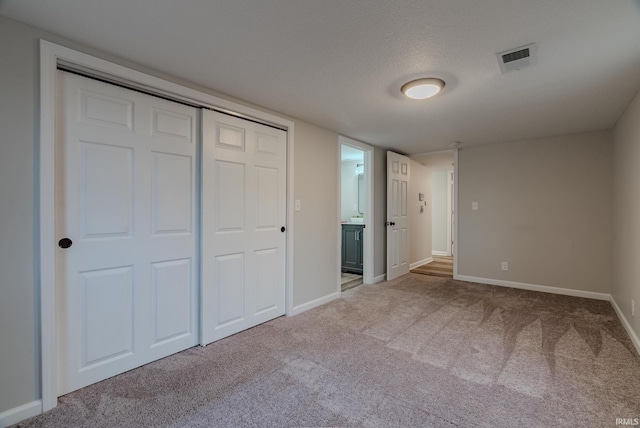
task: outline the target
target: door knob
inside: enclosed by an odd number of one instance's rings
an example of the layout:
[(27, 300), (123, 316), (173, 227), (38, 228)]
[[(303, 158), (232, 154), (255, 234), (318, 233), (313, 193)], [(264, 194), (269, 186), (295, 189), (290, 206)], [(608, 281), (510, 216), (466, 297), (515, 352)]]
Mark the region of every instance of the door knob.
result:
[(282, 231), (280, 232), (285, 232), (286, 229), (283, 225), (280, 230)]
[(63, 238), (59, 240), (58, 244), (60, 248), (66, 249), (72, 246), (72, 240), (68, 238)]
[(390, 225), (393, 226), (395, 225), (395, 222), (390, 222)]

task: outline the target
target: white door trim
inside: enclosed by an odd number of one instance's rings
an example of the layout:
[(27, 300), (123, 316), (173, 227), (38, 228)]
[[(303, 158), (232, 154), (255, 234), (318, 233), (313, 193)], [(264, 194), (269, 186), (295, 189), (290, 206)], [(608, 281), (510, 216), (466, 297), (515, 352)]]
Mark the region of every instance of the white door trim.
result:
[(294, 230), (293, 219), (293, 172), (294, 122), (274, 115), (171, 82), (40, 39), (40, 136), (39, 159), (39, 231), (40, 256), (38, 278), (40, 286), (41, 374), (42, 412), (49, 410), (57, 405), (57, 368), (55, 288), (55, 191), (54, 187), (55, 149), (56, 70), (59, 63), (82, 70), (86, 74), (111, 80), (133, 88), (145, 88), (148, 92), (180, 101), (185, 101), (197, 106), (222, 110), (257, 119), (262, 122), (279, 126), (287, 131), (287, 216), (286, 297), (286, 315), (292, 315), (293, 299), (292, 295)]
[(454, 222), (452, 217), (454, 213), (453, 206), (453, 191), (452, 187), (453, 181), (453, 170), (446, 170), (447, 176), (447, 235), (446, 256), (453, 256), (452, 247), (453, 232), (452, 227)]
[(454, 172), (454, 224), (452, 229), (453, 237), (453, 246), (454, 244), (453, 253), (454, 263), (453, 278), (458, 280), (459, 252), (459, 209), (458, 205), (459, 195), (458, 162), (459, 156), (459, 148), (453, 148), (454, 162), (454, 166), (453, 164)]
[(337, 215), (338, 257), (337, 292), (341, 294), (341, 257), (342, 251), (341, 244), (342, 240), (341, 233), (341, 166), (341, 149), (342, 145), (347, 145), (364, 151), (364, 177), (367, 187), (367, 207), (366, 224), (369, 226), (364, 228), (363, 265), (363, 284), (374, 284), (374, 279), (373, 275), (374, 269), (374, 227), (375, 223), (373, 193), (374, 195), (374, 164), (373, 160), (374, 152), (374, 147), (356, 140), (343, 136), (339, 136), (338, 141), (338, 171), (337, 196), (338, 206)]

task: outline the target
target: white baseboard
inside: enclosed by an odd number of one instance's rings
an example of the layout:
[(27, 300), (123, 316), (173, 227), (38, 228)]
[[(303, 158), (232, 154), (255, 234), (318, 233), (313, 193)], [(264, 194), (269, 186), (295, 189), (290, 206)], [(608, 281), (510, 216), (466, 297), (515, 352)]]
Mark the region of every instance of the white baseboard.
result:
[(339, 291), (334, 293), (330, 294), (303, 304), (296, 306), (294, 306), (291, 312), (290, 316), (293, 316), (314, 308), (339, 298), (341, 294)]
[(571, 289), (556, 287), (532, 284), (494, 279), (476, 277), (461, 275), (457, 275), (454, 279), (459, 280), (484, 284), (494, 285), (513, 288), (520, 289), (564, 295), (594, 299), (599, 300), (610, 300), (610, 294)]
[(438, 251), (434, 250), (433, 252), (432, 250), (432, 255), (439, 256), (449, 256), (448, 252), (446, 251)]
[(640, 353), (640, 340), (617, 303), (613, 297), (614, 296), (610, 296), (610, 301), (618, 317), (622, 323), (626, 330), (630, 338), (635, 347), (639, 355)]
[(386, 273), (385, 273), (375, 277), (374, 278), (372, 285), (373, 284), (385, 281), (386, 279)]
[(423, 265), (429, 263), (433, 262), (433, 257), (429, 257), (417, 262), (415, 262), (410, 264), (410, 269), (414, 269), (415, 268)]
[(0, 428), (4, 428), (17, 423), (23, 420), (37, 415), (42, 413), (42, 400), (36, 400), (31, 402), (0, 413)]

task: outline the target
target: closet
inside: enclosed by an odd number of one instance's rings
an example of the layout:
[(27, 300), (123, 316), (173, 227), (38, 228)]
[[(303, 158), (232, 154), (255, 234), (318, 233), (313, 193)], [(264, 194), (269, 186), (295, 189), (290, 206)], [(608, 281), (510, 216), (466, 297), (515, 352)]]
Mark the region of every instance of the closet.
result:
[(286, 202), (286, 131), (252, 121), (176, 102), (65, 71), (57, 71), (56, 91), (56, 144), (55, 165), (56, 227), (56, 308), (58, 396), (199, 344), (205, 344), (285, 314)]

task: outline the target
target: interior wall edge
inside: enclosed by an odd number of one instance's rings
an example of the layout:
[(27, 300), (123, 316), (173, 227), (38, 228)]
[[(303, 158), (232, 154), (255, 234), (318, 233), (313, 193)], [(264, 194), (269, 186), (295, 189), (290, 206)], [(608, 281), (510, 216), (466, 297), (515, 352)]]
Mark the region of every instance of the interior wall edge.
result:
[(640, 356), (640, 339), (634, 330), (630, 322), (628, 321), (613, 295), (610, 296), (610, 301), (617, 315), (629, 336), (635, 348)]
[(15, 424), (25, 419), (36, 416), (42, 412), (42, 400), (35, 400), (33, 401), (0, 413), (0, 427), (4, 428)]

